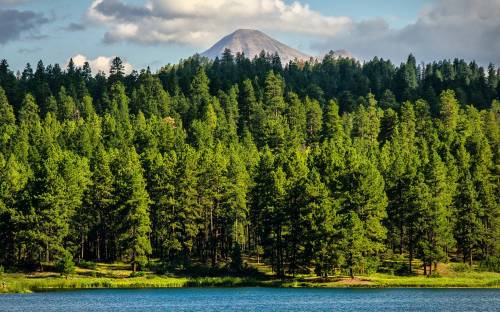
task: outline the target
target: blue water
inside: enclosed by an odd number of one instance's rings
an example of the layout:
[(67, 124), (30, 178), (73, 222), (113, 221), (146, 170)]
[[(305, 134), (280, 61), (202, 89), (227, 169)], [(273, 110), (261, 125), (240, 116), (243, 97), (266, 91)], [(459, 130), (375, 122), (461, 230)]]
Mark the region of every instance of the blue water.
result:
[(18, 294), (0, 295), (0, 311), (29, 311), (33, 312), (56, 311), (239, 311), (367, 311), (500, 311), (500, 290), (490, 289), (288, 289), (266, 288), (189, 288), (187, 289), (147, 289), (62, 291), (28, 294)]

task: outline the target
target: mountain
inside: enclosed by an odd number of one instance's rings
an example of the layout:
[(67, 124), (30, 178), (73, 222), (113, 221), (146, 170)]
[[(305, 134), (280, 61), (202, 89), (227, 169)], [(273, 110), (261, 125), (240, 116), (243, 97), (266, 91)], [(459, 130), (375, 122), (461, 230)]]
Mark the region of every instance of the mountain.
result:
[(290, 61), (295, 59), (302, 60), (308, 60), (312, 57), (308, 55), (290, 47), (272, 38), (260, 31), (248, 29), (239, 29), (223, 38), (209, 49), (200, 55), (213, 59), (222, 55), (225, 49), (229, 49), (235, 55), (237, 52), (244, 53), (246, 57), (252, 58), (257, 55), (263, 50), (270, 54), (278, 53), (281, 59), (282, 63), (286, 64)]

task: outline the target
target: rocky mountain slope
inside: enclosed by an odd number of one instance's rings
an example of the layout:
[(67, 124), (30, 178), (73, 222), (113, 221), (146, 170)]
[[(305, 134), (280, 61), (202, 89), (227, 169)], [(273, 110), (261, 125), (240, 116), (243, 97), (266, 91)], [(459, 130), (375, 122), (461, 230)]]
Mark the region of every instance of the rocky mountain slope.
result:
[(292, 60), (309, 60), (311, 56), (290, 47), (272, 38), (260, 31), (247, 29), (239, 29), (223, 38), (209, 49), (200, 55), (213, 59), (222, 55), (225, 49), (229, 49), (235, 55), (237, 52), (244, 53), (247, 57), (252, 58), (257, 55), (263, 50), (270, 54), (278, 53), (283, 63), (285, 64)]

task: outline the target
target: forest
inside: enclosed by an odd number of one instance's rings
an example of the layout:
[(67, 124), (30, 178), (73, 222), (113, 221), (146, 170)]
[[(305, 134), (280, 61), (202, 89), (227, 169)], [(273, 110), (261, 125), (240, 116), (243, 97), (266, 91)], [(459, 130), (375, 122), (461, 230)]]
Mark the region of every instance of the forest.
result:
[(252, 59), (227, 50), (222, 57), (211, 61), (196, 55), (152, 73), (149, 68), (125, 75), (122, 60), (116, 56), (109, 73), (92, 74), (88, 63), (78, 68), (71, 60), (67, 66), (38, 64), (34, 69), (28, 63), (22, 72), (13, 73), (6, 60), (0, 61), (0, 265), (6, 268), (43, 270), (46, 265), (65, 259), (106, 262), (125, 261), (137, 272), (148, 266), (153, 259), (165, 264), (188, 266), (194, 263), (241, 270), (243, 256), (253, 257), (270, 265), (277, 276), (311, 273), (326, 277), (339, 270), (350, 275), (376, 272), (387, 259), (405, 258), (407, 274), (415, 270), (414, 259), (422, 260), (424, 272), (430, 275), (438, 262), (490, 263), (498, 268), (500, 252), (499, 172), (500, 168), (500, 70), (457, 59), (418, 64), (413, 54), (399, 66), (378, 57), (364, 63), (330, 53), (322, 61), (292, 62), (283, 66), (279, 56), (263, 53)]

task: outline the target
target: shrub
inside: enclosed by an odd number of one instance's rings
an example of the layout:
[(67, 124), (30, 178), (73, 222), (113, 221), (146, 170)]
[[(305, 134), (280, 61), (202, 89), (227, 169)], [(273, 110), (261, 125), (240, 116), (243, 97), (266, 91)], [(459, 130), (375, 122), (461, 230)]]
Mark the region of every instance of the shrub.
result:
[(241, 250), (240, 245), (236, 242), (232, 250), (231, 257), (230, 267), (231, 271), (236, 272), (241, 272), (243, 268), (243, 264), (241, 254)]
[(494, 257), (493, 256), (486, 258), (487, 259), (481, 261), (479, 265), (479, 269), (482, 271), (500, 272), (500, 257)]
[(81, 260), (79, 264), (80, 267), (88, 269), (95, 270), (97, 269), (97, 264), (95, 262), (91, 261), (89, 261)]
[(3, 266), (1, 264), (0, 267), (0, 276), (2, 276), (3, 275), (5, 271)]
[(434, 271), (428, 276), (431, 278), (440, 278), (441, 276), (438, 272)]
[(141, 277), (145, 276), (145, 272), (143, 271), (136, 271), (138, 272), (133, 272), (128, 276), (133, 277)]
[(378, 268), (379, 268), (380, 264), (379, 260), (376, 258), (368, 258), (366, 262), (365, 271), (364, 273), (367, 274), (372, 274), (376, 272), (377, 272)]
[(459, 272), (468, 272), (472, 271), (472, 269), (468, 264), (464, 263), (463, 263), (457, 262), (459, 263), (452, 263), (450, 266), (453, 271), (458, 273)]
[(401, 263), (395, 263), (394, 266), (394, 273), (399, 276), (404, 276), (411, 275), (412, 272), (410, 272), (410, 267), (409, 263), (405, 262)]
[(148, 265), (148, 269), (158, 275), (167, 275), (171, 272), (175, 271), (175, 266), (167, 262), (156, 262), (158, 263), (153, 262), (149, 262)]
[(57, 270), (61, 273), (62, 276), (67, 276), (74, 273), (75, 271), (75, 264), (72, 257), (69, 253), (65, 253), (65, 254), (62, 259), (59, 260), (56, 266)]

